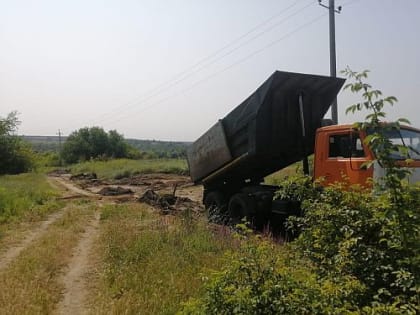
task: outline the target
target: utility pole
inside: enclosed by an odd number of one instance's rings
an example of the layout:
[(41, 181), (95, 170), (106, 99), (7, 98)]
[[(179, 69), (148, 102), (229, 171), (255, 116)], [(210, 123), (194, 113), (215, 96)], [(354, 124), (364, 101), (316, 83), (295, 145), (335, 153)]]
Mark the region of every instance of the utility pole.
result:
[(61, 135), (61, 131), (59, 128), (58, 132), (59, 140), (59, 165), (62, 166), (62, 142)]
[[(329, 31), (330, 53), (330, 77), (336, 77), (336, 56), (335, 33), (335, 13), (341, 13), (342, 6), (339, 6), (336, 11), (335, 6), (335, 0), (329, 0), (329, 5), (323, 5), (322, 0), (318, 0), (319, 4), (323, 7), (329, 9)], [(332, 119), (336, 125), (338, 122), (338, 109), (337, 98), (335, 98), (333, 102), (331, 111)]]

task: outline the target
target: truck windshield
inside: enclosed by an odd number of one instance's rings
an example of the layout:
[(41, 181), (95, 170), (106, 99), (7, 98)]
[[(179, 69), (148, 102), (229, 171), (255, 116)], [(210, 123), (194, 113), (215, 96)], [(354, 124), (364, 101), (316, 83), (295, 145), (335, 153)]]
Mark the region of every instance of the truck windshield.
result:
[[(409, 150), (408, 149), (409, 158), (416, 160), (420, 160), (420, 132), (415, 130), (401, 128), (400, 130), (394, 129), (385, 131), (385, 135), (394, 145), (402, 145), (406, 146)], [(402, 155), (400, 152), (396, 151), (391, 154), (392, 158), (397, 160), (406, 159), (407, 157)]]

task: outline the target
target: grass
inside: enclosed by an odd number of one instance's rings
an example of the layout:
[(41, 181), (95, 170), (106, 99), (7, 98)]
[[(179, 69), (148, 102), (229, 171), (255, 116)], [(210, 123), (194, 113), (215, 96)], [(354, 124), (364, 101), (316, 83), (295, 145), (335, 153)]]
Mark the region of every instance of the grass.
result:
[[(265, 178), (264, 182), (267, 184), (274, 185), (281, 185), (282, 181), (287, 177), (291, 177), (294, 176), (298, 174), (303, 174), (302, 163), (303, 162), (297, 162), (293, 164), (270, 175), (266, 177)], [(312, 155), (310, 156), (309, 157), (309, 174), (313, 174), (313, 155)]]
[(98, 252), (102, 256), (99, 269), (100, 275), (98, 292), (93, 297), (93, 314), (175, 314), (181, 307), (181, 303), (199, 294), (202, 284), (200, 273), (207, 268), (217, 268), (221, 265), (225, 251), (234, 247), (235, 243), (224, 228), (217, 233), (212, 232), (205, 224), (193, 221), (188, 214), (180, 218), (164, 217), (150, 213), (144, 205), (118, 205), (106, 206), (103, 210), (101, 218), (102, 224), (102, 233), (100, 237)]
[(141, 160), (119, 159), (113, 159), (115, 160), (103, 161), (89, 161), (76, 164), (70, 167), (73, 174), (76, 174), (86, 172), (95, 172), (100, 179), (117, 179), (127, 177), (138, 174), (147, 173), (154, 173), (158, 172), (163, 173), (186, 174), (188, 169), (186, 160), (178, 159), (163, 159)]
[(60, 206), (55, 199), (59, 193), (49, 185), (44, 174), (28, 173), (26, 174), (0, 176), (0, 228), (4, 223), (27, 221), (35, 221), (45, 217), (46, 214), (50, 213)]
[(60, 282), (60, 278), (63, 267), (71, 260), (72, 250), (76, 245), (82, 232), (87, 219), (93, 214), (93, 206), (79, 204), (71, 206), (61, 219), (51, 225), (41, 238), (22, 252), (15, 262), (0, 273), (0, 281), (1, 285), (0, 296), (0, 309), (2, 314), (48, 314), (52, 313), (61, 297), (63, 286)]

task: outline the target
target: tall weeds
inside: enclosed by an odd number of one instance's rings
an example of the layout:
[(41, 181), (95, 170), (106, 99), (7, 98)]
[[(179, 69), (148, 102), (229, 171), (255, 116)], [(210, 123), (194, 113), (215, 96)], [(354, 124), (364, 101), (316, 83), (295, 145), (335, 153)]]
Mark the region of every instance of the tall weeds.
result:
[(41, 218), (46, 214), (57, 208), (58, 205), (55, 198), (58, 194), (48, 183), (44, 174), (27, 173), (29, 174), (12, 175), (0, 176), (0, 224), (13, 221), (30, 220), (35, 220)]

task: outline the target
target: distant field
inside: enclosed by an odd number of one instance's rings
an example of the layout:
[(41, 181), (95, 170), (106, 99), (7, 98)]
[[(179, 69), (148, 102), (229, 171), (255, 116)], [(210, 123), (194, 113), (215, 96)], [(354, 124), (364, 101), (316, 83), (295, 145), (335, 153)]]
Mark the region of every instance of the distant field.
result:
[[(273, 185), (279, 185), (285, 177), (288, 177), (293, 176), (297, 174), (303, 174), (302, 163), (303, 162), (297, 162), (293, 164), (268, 176), (265, 179), (265, 183)], [(309, 172), (311, 176), (313, 173), (313, 155), (312, 155), (310, 156), (309, 157)]]
[(86, 172), (95, 172), (100, 179), (117, 179), (138, 174), (155, 172), (179, 174), (187, 174), (188, 169), (186, 160), (180, 159), (164, 159), (142, 160), (116, 159), (117, 160), (101, 161), (90, 161), (76, 164), (70, 167), (72, 173), (75, 174)]
[(142, 152), (145, 152), (154, 157), (163, 158), (180, 158), (184, 157), (186, 152), (187, 148), (190, 144), (189, 142), (164, 141), (150, 140), (127, 139), (126, 138), (126, 142)]

